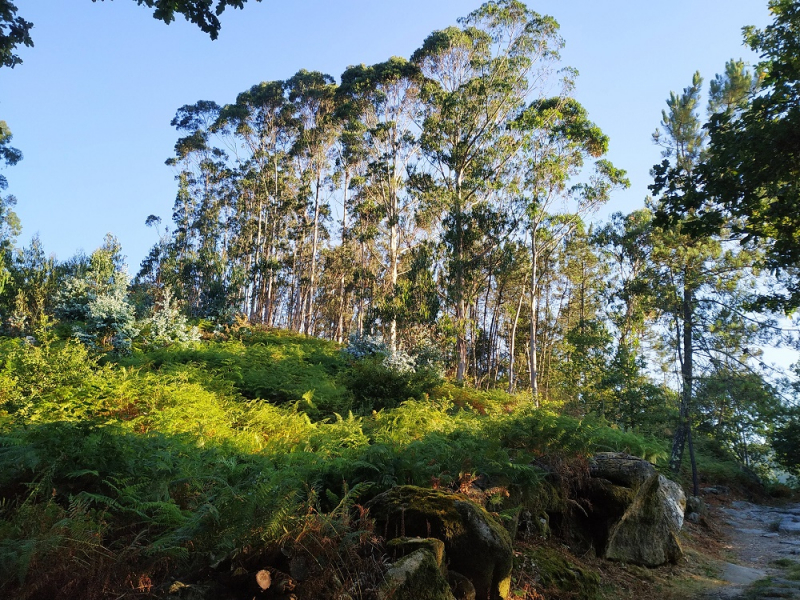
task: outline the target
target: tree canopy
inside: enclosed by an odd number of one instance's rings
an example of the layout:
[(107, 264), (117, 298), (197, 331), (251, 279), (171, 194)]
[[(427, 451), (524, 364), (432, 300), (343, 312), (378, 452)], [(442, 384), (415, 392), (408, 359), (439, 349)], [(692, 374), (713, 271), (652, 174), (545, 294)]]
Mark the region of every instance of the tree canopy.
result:
[(731, 62), (727, 68), (729, 75), (726, 89), (715, 87), (718, 82), (712, 82), (711, 93), (715, 96), (707, 128), (709, 139), (707, 155), (697, 172), (696, 195), (673, 198), (666, 208), (666, 213), (690, 215), (692, 230), (701, 235), (718, 232), (729, 226), (730, 234), (745, 244), (762, 246), (766, 251), (764, 265), (777, 275), (777, 285), (761, 295), (760, 305), (792, 311), (800, 305), (800, 280), (797, 276), (797, 267), (800, 262), (800, 65), (800, 3), (793, 0), (771, 0), (769, 6), (775, 21), (763, 29), (745, 28), (745, 42), (762, 57), (754, 75), (748, 74), (741, 63)]
[[(176, 15), (183, 15), (186, 20), (196, 25), (213, 40), (217, 38), (221, 29), (220, 15), (229, 7), (242, 9), (247, 0), (204, 0), (134, 0), (138, 5), (153, 9), (153, 17), (168, 24), (175, 20)], [(17, 6), (10, 0), (0, 0), (0, 67), (15, 67), (23, 62), (16, 52), (19, 46), (32, 47), (34, 44), (30, 33), (34, 24), (17, 15)]]

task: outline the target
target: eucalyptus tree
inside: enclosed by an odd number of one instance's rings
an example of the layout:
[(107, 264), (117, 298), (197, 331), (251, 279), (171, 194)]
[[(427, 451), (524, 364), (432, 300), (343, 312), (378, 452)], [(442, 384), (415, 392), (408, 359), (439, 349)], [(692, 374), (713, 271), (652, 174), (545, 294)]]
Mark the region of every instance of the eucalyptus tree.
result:
[[(333, 338), (340, 343), (346, 339), (350, 322), (357, 310), (359, 324), (357, 333), (360, 337), (363, 332), (363, 299), (358, 274), (363, 268), (363, 236), (357, 235), (358, 223), (354, 223), (350, 218), (357, 218), (358, 211), (356, 202), (365, 186), (370, 150), (368, 143), (368, 128), (362, 117), (364, 110), (364, 101), (359, 93), (354, 93), (346, 75), (342, 75), (342, 84), (337, 92), (337, 104), (336, 113), (340, 123), (340, 134), (334, 149), (334, 161), (333, 182), (341, 189), (340, 232), (340, 245), (330, 250), (328, 257), (329, 263), (337, 273), (338, 283), (335, 295), (338, 308), (334, 316)], [(348, 305), (351, 295), (357, 296), (358, 308)]]
[(545, 390), (557, 389), (562, 397), (580, 406), (589, 407), (598, 403), (604, 377), (610, 359), (612, 336), (606, 322), (604, 290), (607, 267), (593, 241), (593, 226), (579, 223), (557, 248), (556, 257), (558, 271), (557, 286), (561, 300), (558, 306), (550, 309), (556, 335), (550, 344)]
[(220, 234), (223, 228), (220, 222), (224, 215), (224, 207), (231, 202), (230, 176), (227, 153), (212, 143), (212, 128), (219, 115), (220, 107), (214, 101), (201, 101), (180, 107), (171, 123), (179, 131), (187, 133), (175, 144), (175, 156), (167, 160), (167, 164), (178, 169), (179, 189), (173, 211), (175, 225), (173, 246), (176, 256), (179, 284), (175, 289), (181, 291), (181, 297), (186, 300), (195, 316), (217, 314), (227, 305), (227, 273), (228, 265), (220, 246), (225, 242)]
[(334, 166), (333, 152), (338, 138), (340, 123), (336, 113), (337, 103), (337, 86), (331, 76), (302, 69), (286, 82), (289, 101), (292, 105), (298, 125), (298, 133), (292, 151), (300, 185), (297, 204), (301, 219), (298, 234), (301, 245), (296, 251), (296, 265), (305, 260), (304, 233), (310, 232), (310, 247), (308, 251), (308, 274), (303, 278), (295, 277), (296, 286), (292, 320), (299, 331), (309, 334), (314, 333), (314, 304), (318, 273), (318, 259), (322, 220), (330, 211), (326, 191)]
[(394, 57), (385, 62), (367, 67), (363, 65), (348, 68), (342, 75), (340, 91), (362, 122), (363, 147), (366, 153), (366, 169), (361, 184), (363, 196), (368, 196), (379, 206), (386, 234), (387, 275), (385, 279), (386, 307), (383, 312), (389, 319), (389, 349), (393, 354), (397, 348), (397, 319), (395, 302), (397, 291), (401, 254), (410, 249), (414, 236), (416, 198), (407, 189), (408, 173), (419, 150), (414, 120), (419, 111), (420, 89), (422, 79), (419, 67), (402, 58)]
[(280, 265), (281, 235), (288, 223), (287, 207), (292, 181), (292, 171), (289, 156), (298, 134), (298, 125), (285, 92), (285, 84), (281, 81), (270, 81), (256, 85), (238, 95), (235, 103), (224, 106), (212, 128), (215, 133), (233, 137), (229, 144), (242, 175), (239, 180), (240, 201), (243, 205), (239, 215), (239, 244), (246, 255), (246, 271), (250, 283), (245, 290), (244, 301), (250, 319), (272, 325), (276, 310), (277, 280)]
[[(530, 244), (531, 268), (529, 294), (531, 318), (530, 325), (530, 383), (534, 401), (538, 404), (539, 383), (538, 346), (539, 299), (541, 292), (539, 273), (542, 257), (548, 254), (582, 224), (582, 218), (609, 200), (612, 189), (629, 186), (624, 171), (617, 169), (607, 160), (601, 158), (607, 151), (608, 139), (596, 125), (590, 121), (584, 108), (573, 99), (563, 95), (557, 97), (533, 101), (519, 116), (512, 125), (523, 143), (518, 158), (520, 200), (523, 206), (525, 228)], [(575, 179), (583, 174), (585, 162), (595, 158), (593, 174), (575, 184)]]
[[(505, 319), (508, 323), (507, 330), (508, 365), (507, 370), (508, 383), (507, 392), (512, 393), (516, 390), (517, 374), (516, 364), (519, 358), (517, 350), (520, 346), (524, 348), (524, 340), (517, 340), (521, 332), (518, 326), (525, 307), (526, 287), (528, 283), (530, 270), (529, 255), (524, 241), (511, 240), (506, 247), (511, 256), (508, 266), (504, 273), (506, 280), (507, 298), (517, 298), (517, 302), (505, 302)], [(530, 356), (526, 350), (525, 355)]]
[(490, 201), (497, 189), (502, 188), (511, 158), (519, 151), (520, 142), (507, 127), (523, 109), (527, 98), (541, 93), (556, 60), (562, 43), (555, 20), (535, 13), (517, 0), (491, 1), (459, 21), (459, 27), (452, 26), (430, 35), (412, 57), (425, 76), (421, 150), (432, 168), (416, 179), (416, 186), (427, 202), (437, 205), (446, 217), (443, 224), (448, 242), (446, 298), (452, 309), (456, 336), (457, 379), (463, 380), (467, 368), (468, 352), (467, 332), (468, 310), (479, 287), (480, 279), (471, 272), (467, 234), (474, 225), (473, 209)]
[(617, 332), (619, 346), (634, 352), (639, 348), (643, 336), (647, 334), (647, 319), (654, 309), (652, 291), (647, 282), (650, 264), (650, 251), (653, 226), (653, 213), (648, 207), (625, 215), (620, 212), (612, 214), (608, 222), (595, 233), (595, 240), (609, 265), (608, 281), (607, 288), (608, 316)]
[(673, 395), (662, 386), (654, 385), (647, 373), (648, 358), (653, 358), (652, 351), (659, 347), (658, 338), (662, 333), (656, 325), (664, 307), (656, 265), (653, 258), (656, 231), (653, 224), (653, 212), (649, 207), (626, 214), (614, 212), (606, 224), (596, 232), (594, 241), (606, 264), (606, 281), (603, 296), (606, 302), (605, 315), (615, 335), (614, 353), (608, 365), (604, 386), (605, 396), (602, 411), (606, 418), (624, 428), (641, 427), (664, 418), (671, 405)]
[[(3, 292), (3, 289), (9, 278), (6, 262), (10, 259), (10, 251), (13, 246), (13, 242), (20, 230), (19, 221), (13, 209), (16, 203), (15, 197), (11, 195), (4, 197), (0, 194), (0, 296)], [(22, 153), (17, 149), (11, 146), (12, 134), (5, 121), (0, 121), (0, 160), (8, 166), (14, 165), (22, 159)], [(7, 179), (0, 173), (0, 193), (7, 189)]]

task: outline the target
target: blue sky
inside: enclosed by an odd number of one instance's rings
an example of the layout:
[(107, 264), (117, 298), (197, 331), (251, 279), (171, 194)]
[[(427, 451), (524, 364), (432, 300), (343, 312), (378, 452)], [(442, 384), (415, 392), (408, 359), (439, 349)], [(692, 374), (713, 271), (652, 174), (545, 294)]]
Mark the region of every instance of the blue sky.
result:
[[(25, 158), (19, 165), (5, 170), (23, 227), (22, 243), (38, 232), (47, 251), (64, 260), (80, 249), (91, 252), (109, 231), (119, 237), (133, 274), (157, 235), (143, 224), (149, 214), (158, 214), (168, 223), (176, 190), (173, 171), (164, 165), (178, 136), (169, 123), (178, 107), (203, 99), (225, 104), (259, 81), (285, 79), (301, 68), (326, 72), (337, 78), (349, 64), (380, 62), (393, 55), (409, 56), (432, 30), (444, 28), (480, 5), (478, 0), (406, 0), (402, 3), (373, 0), (309, 0), (249, 2), (243, 11), (226, 11), (220, 36), (216, 42), (182, 19), (167, 26), (130, 0), (119, 0), (94, 3), (89, 0), (21, 0), (19, 15), (34, 22), (34, 48), (21, 50), (24, 65), (0, 69), (0, 119), (7, 121)], [(564, 63), (580, 70), (576, 96), (611, 139), (611, 161), (628, 171), (633, 188), (616, 194), (599, 216), (640, 208), (647, 193), (650, 167), (661, 159), (651, 139), (670, 91), (686, 87), (696, 69), (709, 81), (730, 58), (757, 60), (742, 44), (741, 27), (750, 24), (764, 27), (770, 20), (765, 0), (545, 0), (528, 3), (532, 10), (555, 17), (565, 38)]]

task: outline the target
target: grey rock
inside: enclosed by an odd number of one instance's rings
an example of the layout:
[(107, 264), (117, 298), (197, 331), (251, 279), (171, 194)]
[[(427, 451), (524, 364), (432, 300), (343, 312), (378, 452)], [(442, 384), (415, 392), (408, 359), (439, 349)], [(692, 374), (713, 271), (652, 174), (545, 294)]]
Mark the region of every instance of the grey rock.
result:
[(800, 522), (789, 519), (785, 519), (780, 522), (778, 528), (779, 532), (787, 533), (792, 534), (800, 534)]
[(421, 548), (405, 556), (392, 565), (386, 573), (385, 581), (378, 594), (379, 600), (455, 600), (448, 583), (442, 574), (435, 557), (429, 550)]
[(759, 579), (763, 578), (767, 575), (766, 571), (734, 564), (730, 563), (726, 563), (723, 568), (722, 579), (731, 583), (738, 585), (748, 585)]
[(685, 496), (680, 486), (660, 475), (654, 475), (640, 487), (633, 501), (618, 523), (613, 526), (603, 555), (607, 559), (647, 566), (658, 566), (668, 562), (677, 562), (683, 554), (678, 538), (682, 526), (685, 506)]
[(707, 516), (708, 512), (708, 509), (704, 501), (700, 497), (696, 496), (689, 496), (686, 501), (686, 514), (696, 513), (701, 516)]
[(589, 467), (591, 476), (608, 480), (614, 484), (636, 489), (655, 474), (655, 469), (652, 464), (645, 460), (624, 453), (608, 452), (602, 452), (595, 455), (590, 461)]
[(387, 549), (394, 559), (399, 559), (420, 549), (426, 549), (431, 552), (435, 559), (437, 564), (444, 574), (446, 574), (445, 553), (445, 548), (444, 543), (440, 540), (435, 538), (405, 537), (401, 537), (390, 540), (387, 544)]

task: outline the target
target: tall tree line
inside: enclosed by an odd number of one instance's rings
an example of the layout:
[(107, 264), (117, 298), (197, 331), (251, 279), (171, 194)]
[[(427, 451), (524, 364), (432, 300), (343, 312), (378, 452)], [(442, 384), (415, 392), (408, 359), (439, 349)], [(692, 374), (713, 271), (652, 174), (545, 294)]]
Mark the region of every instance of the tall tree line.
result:
[(257, 84), (226, 105), (204, 100), (181, 108), (172, 123), (182, 135), (169, 162), (177, 171), (178, 188), (171, 231), (161, 236), (139, 273), (138, 282), (170, 286), (195, 317), (221, 317), (232, 308), (254, 322), (343, 341), (349, 333), (383, 333), (392, 352), (432, 336), (451, 341), (455, 377), (488, 384), (504, 378), (513, 390), (517, 371), (526, 373), (535, 393), (540, 382), (540, 325), (550, 317), (539, 307), (545, 296), (546, 258), (576, 230), (584, 216), (609, 199), (612, 188), (627, 185), (624, 174), (602, 158), (609, 142), (572, 96), (572, 71), (558, 71), (561, 40), (556, 22), (513, 0), (489, 2), (451, 27), (432, 33), (409, 60), (395, 57), (377, 65), (349, 67), (337, 83), (329, 75), (302, 70), (287, 80)]

